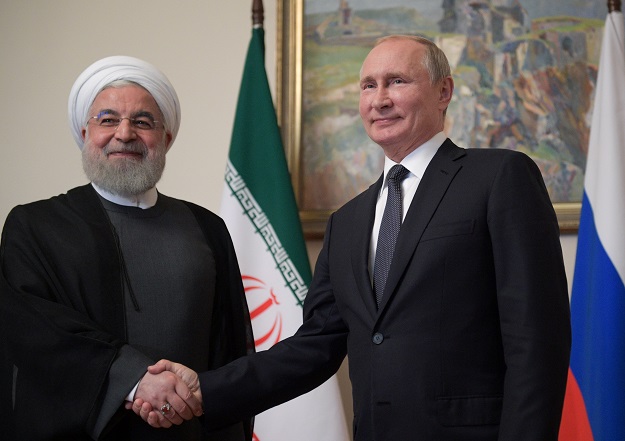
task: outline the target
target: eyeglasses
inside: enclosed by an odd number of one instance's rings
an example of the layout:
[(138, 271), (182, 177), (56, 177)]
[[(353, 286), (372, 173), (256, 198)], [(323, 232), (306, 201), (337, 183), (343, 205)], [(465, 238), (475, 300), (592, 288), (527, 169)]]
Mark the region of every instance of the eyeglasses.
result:
[(161, 122), (154, 120), (148, 116), (126, 117), (120, 117), (108, 114), (104, 115), (98, 115), (89, 118), (88, 122), (93, 121), (98, 127), (116, 129), (124, 119), (128, 120), (133, 128), (136, 129), (147, 131), (153, 130), (158, 128)]

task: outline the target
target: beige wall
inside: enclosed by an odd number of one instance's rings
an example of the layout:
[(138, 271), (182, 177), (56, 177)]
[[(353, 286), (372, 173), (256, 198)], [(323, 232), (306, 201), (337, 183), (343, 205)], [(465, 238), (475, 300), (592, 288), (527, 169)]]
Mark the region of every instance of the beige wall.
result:
[[(0, 223), (4, 222), (10, 208), (16, 204), (64, 192), (69, 188), (86, 182), (82, 172), (79, 151), (70, 134), (66, 115), (67, 99), (71, 86), (80, 72), (95, 60), (110, 55), (130, 55), (145, 59), (163, 70), (176, 88), (182, 106), (182, 122), (179, 135), (168, 157), (167, 169), (159, 188), (166, 194), (185, 198), (214, 210), (219, 206), (225, 165), (244, 60), (251, 33), (251, 0), (111, 0), (104, 2), (77, 0), (1, 0), (0, 5), (0, 132), (3, 136), (0, 151)], [(265, 0), (268, 75), (275, 91), (276, 0)]]
[[(108, 55), (130, 55), (145, 59), (162, 69), (176, 88), (181, 101), (183, 118), (179, 135), (168, 157), (168, 165), (159, 189), (166, 194), (187, 199), (215, 211), (219, 210), (223, 177), (242, 69), (251, 31), (251, 0), (110, 0), (105, 3), (81, 0), (1, 0), (0, 6), (0, 131), (2, 142), (0, 149), (0, 224), (14, 205), (55, 195), (86, 182), (81, 168), (79, 151), (69, 132), (66, 113), (68, 93), (77, 75), (93, 61)], [(276, 6), (278, 0), (265, 0), (266, 63), (272, 89), (275, 97)], [(576, 235), (566, 235), (562, 240), (568, 274), (571, 279), (575, 255)], [(349, 385), (344, 366), (339, 374), (350, 419)], [(317, 241), (308, 243), (311, 262), (315, 261), (321, 244)]]

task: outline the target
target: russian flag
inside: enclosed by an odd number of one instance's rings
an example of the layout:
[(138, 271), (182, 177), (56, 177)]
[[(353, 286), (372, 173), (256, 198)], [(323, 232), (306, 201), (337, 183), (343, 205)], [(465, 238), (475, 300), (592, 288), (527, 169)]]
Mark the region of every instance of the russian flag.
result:
[(569, 376), (559, 439), (563, 441), (608, 441), (625, 440), (625, 33), (625, 22), (621, 11), (612, 11), (606, 17), (594, 102), (583, 196), (571, 301), (571, 314), (573, 337)]

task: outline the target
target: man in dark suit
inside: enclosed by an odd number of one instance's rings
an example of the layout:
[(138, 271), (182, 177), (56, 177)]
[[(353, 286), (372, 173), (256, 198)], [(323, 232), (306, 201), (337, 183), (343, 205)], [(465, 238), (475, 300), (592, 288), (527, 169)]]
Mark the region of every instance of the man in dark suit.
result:
[[(405, 440), (524, 440), (547, 441), (557, 439), (567, 373), (570, 345), (569, 304), (557, 220), (538, 168), (527, 155), (509, 150), (459, 148), (443, 133), (445, 113), (455, 88), (444, 53), (427, 39), (392, 35), (379, 41), (366, 58), (361, 71), (360, 113), (367, 133), (385, 152), (384, 173), (377, 182), (331, 216), (304, 309), (304, 323), (295, 335), (264, 352), (242, 358), (218, 370), (199, 374), (206, 424), (244, 418), (311, 390), (331, 376), (348, 354), (354, 406), (354, 439), (358, 441)], [(387, 199), (403, 219), (396, 240), (387, 228)], [(165, 369), (189, 374), (182, 365), (163, 360), (149, 370), (155, 374)], [(139, 400), (134, 403), (134, 411), (157, 426), (156, 414)], [(398, 163), (405, 168), (397, 179), (389, 177)], [(400, 181), (401, 196), (396, 196), (392, 179)], [(390, 261), (387, 274), (382, 268)]]

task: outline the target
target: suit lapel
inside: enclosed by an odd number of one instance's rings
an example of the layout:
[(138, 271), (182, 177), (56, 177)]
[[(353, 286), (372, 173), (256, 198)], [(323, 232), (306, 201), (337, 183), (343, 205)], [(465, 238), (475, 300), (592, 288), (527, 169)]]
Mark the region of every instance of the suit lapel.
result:
[(363, 193), (356, 206), (354, 219), (363, 221), (356, 221), (354, 227), (352, 241), (351, 254), (352, 266), (357, 286), (364, 303), (372, 318), (376, 316), (377, 310), (369, 273), (369, 255), (371, 236), (374, 220), (376, 202), (383, 180), (383, 175), (364, 193)]
[(383, 297), (379, 310), (381, 312), (393, 296), (400, 280), (407, 268), (424, 231), (455, 176), (462, 167), (456, 160), (465, 155), (464, 150), (454, 145), (448, 138), (441, 146), (429, 164), (420, 183), (400, 230)]

